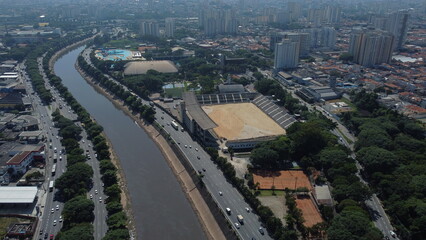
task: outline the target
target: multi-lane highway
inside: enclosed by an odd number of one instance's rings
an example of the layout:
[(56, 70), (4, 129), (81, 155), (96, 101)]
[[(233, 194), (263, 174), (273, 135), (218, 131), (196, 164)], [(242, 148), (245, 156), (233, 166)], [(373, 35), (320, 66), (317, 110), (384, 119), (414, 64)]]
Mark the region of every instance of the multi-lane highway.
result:
[[(49, 186), (50, 181), (54, 181), (66, 171), (66, 155), (58, 134), (58, 129), (55, 128), (51, 115), (55, 109), (60, 109), (60, 114), (76, 122), (77, 116), (60, 96), (58, 92), (50, 85), (46, 76), (42, 68), (42, 58), (38, 58), (38, 62), (39, 70), (45, 82), (45, 86), (53, 95), (54, 101), (48, 106), (43, 104), (32, 88), (31, 81), (26, 73), (23, 65), (20, 71), (35, 112), (39, 115), (41, 123), (41, 129), (47, 138), (46, 143), (46, 180), (42, 188), (44, 192), (41, 199), (40, 222), (38, 229), (39, 236), (34, 239), (45, 239), (53, 237), (59, 232), (63, 222), (61, 213), (63, 209), (63, 203), (54, 198), (57, 190), (50, 191)], [(80, 146), (85, 152), (88, 158), (87, 162), (94, 169), (93, 187), (88, 194), (88, 198), (92, 196), (95, 206), (94, 215), (95, 213), (95, 219), (93, 223), (95, 239), (102, 239), (108, 228), (106, 224), (107, 213), (104, 202), (105, 198), (99, 170), (99, 163), (96, 159), (96, 155), (92, 148), (92, 144), (87, 138), (84, 130), (81, 135)], [(55, 174), (52, 174), (52, 168), (55, 164)], [(58, 160), (54, 163), (54, 156)]]
[[(196, 141), (192, 140), (191, 136), (185, 131), (181, 131), (181, 125), (177, 131), (169, 125), (173, 119), (168, 113), (157, 110), (155, 117), (158, 124), (163, 125), (166, 131), (170, 133), (171, 138), (173, 139), (196, 171), (203, 175), (203, 181), (210, 192), (213, 198), (219, 206), (241, 239), (271, 239), (266, 230), (262, 227), (258, 216), (253, 212), (245, 201), (243, 197), (226, 179), (222, 172), (210, 159), (210, 157)], [(82, 54), (85, 60), (92, 66), (89, 55), (91, 50), (87, 48)], [(240, 224), (237, 219), (237, 215), (242, 215), (244, 218), (244, 224)], [(231, 208), (231, 214), (226, 214), (226, 208)], [(119, 82), (107, 75), (110, 79), (121, 85)], [(141, 100), (144, 105), (150, 103), (142, 99)], [(126, 90), (126, 87), (122, 85)]]

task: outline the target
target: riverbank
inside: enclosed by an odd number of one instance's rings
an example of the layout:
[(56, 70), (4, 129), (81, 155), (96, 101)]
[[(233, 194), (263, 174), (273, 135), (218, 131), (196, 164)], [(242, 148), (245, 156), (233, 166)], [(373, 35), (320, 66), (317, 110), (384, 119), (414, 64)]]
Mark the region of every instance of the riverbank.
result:
[(75, 43), (68, 46), (62, 49), (57, 52), (50, 58), (49, 63), (49, 70), (51, 70), (54, 74), (54, 63), (62, 56), (69, 51), (75, 48), (80, 46), (93, 39), (101, 33), (99, 32), (91, 37), (87, 38)]
[(89, 77), (77, 66), (76, 68), (84, 79), (95, 89), (109, 99), (117, 108), (121, 109), (124, 113), (132, 118), (150, 137), (156, 144), (161, 151), (169, 166), (173, 172), (185, 193), (185, 195), (192, 206), (201, 224), (204, 231), (209, 239), (226, 239), (209, 208), (192, 180), (189, 174), (176, 156), (171, 148), (166, 141), (152, 125), (147, 124), (136, 116), (126, 107), (122, 101), (116, 98), (109, 92), (101, 87)]

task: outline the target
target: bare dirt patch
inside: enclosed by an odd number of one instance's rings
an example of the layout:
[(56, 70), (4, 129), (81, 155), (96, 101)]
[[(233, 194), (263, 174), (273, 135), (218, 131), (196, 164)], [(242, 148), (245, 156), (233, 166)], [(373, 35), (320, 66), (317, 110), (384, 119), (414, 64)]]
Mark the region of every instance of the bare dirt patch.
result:
[(282, 128), (252, 103), (239, 103), (237, 104), (227, 104), (206, 106), (202, 106), (202, 108), (207, 114), (219, 127), (214, 128), (215, 133), (220, 137), (230, 140), (247, 139), (268, 136), (282, 135), (287, 132)]
[(277, 218), (279, 218), (284, 225), (286, 224), (285, 219), (285, 218), (287, 214), (287, 208), (285, 204), (285, 199), (284, 195), (278, 195), (274, 196), (259, 196), (257, 197), (263, 205), (269, 207)]
[(280, 171), (272, 171), (260, 170), (253, 173), (254, 183), (259, 183), (259, 189), (272, 189), (272, 185), (276, 190), (283, 190), (286, 188), (294, 190), (298, 188), (305, 187), (310, 191), (312, 190), (312, 186), (307, 176), (301, 171), (294, 170)]

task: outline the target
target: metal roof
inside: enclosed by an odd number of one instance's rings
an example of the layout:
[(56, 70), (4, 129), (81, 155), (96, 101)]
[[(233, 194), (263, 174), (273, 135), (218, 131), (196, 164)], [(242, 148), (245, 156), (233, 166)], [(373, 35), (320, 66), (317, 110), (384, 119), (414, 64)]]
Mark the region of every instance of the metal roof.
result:
[(195, 96), (194, 92), (184, 92), (182, 95), (183, 99), (185, 103), (185, 108), (200, 127), (201, 129), (206, 130), (215, 128), (217, 126), (208, 116), (201, 107), (197, 100), (196, 96)]
[(33, 203), (37, 193), (37, 188), (36, 186), (14, 187), (3, 186), (1, 187), (0, 188), (0, 203)]

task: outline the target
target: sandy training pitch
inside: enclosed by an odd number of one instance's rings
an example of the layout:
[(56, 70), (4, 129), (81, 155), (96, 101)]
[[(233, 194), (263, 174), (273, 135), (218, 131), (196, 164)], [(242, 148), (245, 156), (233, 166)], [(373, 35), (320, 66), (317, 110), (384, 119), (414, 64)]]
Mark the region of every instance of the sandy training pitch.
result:
[(303, 226), (310, 227), (311, 227), (318, 223), (322, 222), (323, 221), (320, 214), (315, 207), (313, 202), (312, 201), (309, 197), (297, 197), (296, 200), (296, 204), (297, 206), (302, 212), (303, 217), (305, 221)]
[(292, 170), (286, 171), (272, 171), (260, 170), (253, 173), (253, 179), (254, 183), (259, 183), (259, 189), (272, 189), (272, 186), (275, 186), (275, 189), (279, 190), (283, 190), (286, 188), (294, 190), (298, 188), (305, 187), (310, 191), (312, 190), (312, 186), (309, 181), (308, 177), (301, 171), (296, 171)]
[(284, 129), (282, 128), (252, 103), (238, 103), (236, 104), (228, 104), (220, 105), (202, 106), (202, 108), (207, 114), (218, 126), (214, 130), (219, 137), (229, 140), (247, 139), (267, 136), (282, 135), (286, 133)]

